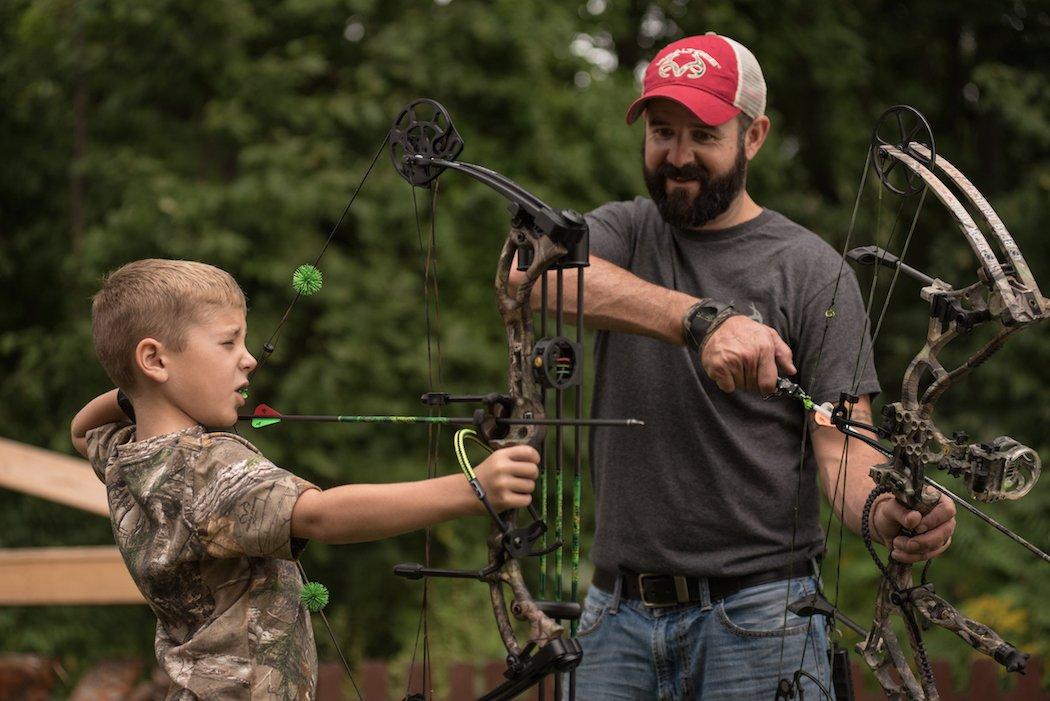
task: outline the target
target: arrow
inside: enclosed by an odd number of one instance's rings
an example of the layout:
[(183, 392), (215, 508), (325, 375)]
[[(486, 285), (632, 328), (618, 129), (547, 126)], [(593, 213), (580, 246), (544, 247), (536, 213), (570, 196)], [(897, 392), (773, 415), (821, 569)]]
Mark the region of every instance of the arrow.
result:
[[(259, 404), (251, 415), (238, 415), (238, 421), (251, 421), (252, 428), (259, 429), (282, 422), (312, 422), (411, 424), (440, 424), (460, 426), (472, 426), (476, 423), (473, 417), (376, 415), (290, 415), (282, 414), (266, 404)], [(637, 419), (515, 419), (498, 417), (493, 420), (500, 425), (593, 426), (645, 426), (644, 422)]]

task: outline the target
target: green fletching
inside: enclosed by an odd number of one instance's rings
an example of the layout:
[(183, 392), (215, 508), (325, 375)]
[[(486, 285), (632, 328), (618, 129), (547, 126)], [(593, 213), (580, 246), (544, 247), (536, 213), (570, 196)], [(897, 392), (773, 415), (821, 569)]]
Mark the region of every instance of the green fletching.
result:
[(306, 296), (312, 295), (321, 289), (323, 281), (323, 277), (321, 271), (314, 266), (309, 264), (305, 264), (298, 267), (293, 274), (292, 283), (293, 287), (297, 293)]
[(329, 603), (329, 593), (327, 589), (324, 585), (317, 582), (309, 582), (303, 585), (300, 594), (300, 599), (310, 612), (317, 612), (323, 609)]
[(282, 420), (279, 418), (253, 418), (251, 422), (252, 428), (259, 429), (279, 423)]

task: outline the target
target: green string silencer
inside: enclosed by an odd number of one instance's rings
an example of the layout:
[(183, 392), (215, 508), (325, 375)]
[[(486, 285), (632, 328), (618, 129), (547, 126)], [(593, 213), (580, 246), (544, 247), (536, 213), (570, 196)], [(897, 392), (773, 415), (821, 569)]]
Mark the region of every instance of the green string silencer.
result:
[(322, 288), (323, 278), (321, 271), (313, 265), (307, 264), (303, 264), (296, 269), (292, 277), (292, 285), (294, 290), (299, 294), (305, 296), (311, 296), (317, 292)]
[(318, 582), (307, 582), (302, 587), (300, 593), (300, 600), (310, 612), (315, 613), (320, 611), (327, 606), (329, 599), (329, 593), (326, 587), (322, 584)]

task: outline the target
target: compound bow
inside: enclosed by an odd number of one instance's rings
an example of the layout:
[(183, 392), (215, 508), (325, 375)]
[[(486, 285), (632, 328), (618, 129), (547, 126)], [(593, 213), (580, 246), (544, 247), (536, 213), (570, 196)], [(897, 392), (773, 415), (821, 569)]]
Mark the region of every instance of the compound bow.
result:
[[(816, 406), (801, 388), (786, 379), (779, 380), (778, 393), (799, 399), (821, 424), (830, 425), (882, 452), (889, 460), (870, 469), (876, 486), (864, 504), (861, 537), (882, 575), (871, 629), (865, 632), (819, 595), (792, 603), (791, 610), (806, 615), (818, 613), (838, 618), (865, 637), (857, 648), (889, 698), (912, 701), (935, 701), (939, 696), (922, 637), (919, 618), (947, 629), (1012, 672), (1023, 672), (1029, 655), (1012, 646), (989, 627), (967, 617), (938, 594), (926, 579), (929, 561), (923, 567), (920, 585), (913, 584), (912, 566), (892, 560), (882, 562), (872, 544), (870, 517), (873, 504), (882, 494), (890, 494), (903, 506), (926, 514), (944, 494), (1049, 563), (1050, 556), (932, 480), (926, 473), (931, 467), (961, 478), (972, 498), (982, 502), (1019, 499), (1031, 490), (1040, 474), (1040, 458), (1034, 450), (1005, 435), (986, 442), (971, 442), (962, 431), (950, 436), (933, 422), (934, 403), (952, 386), (998, 351), (1008, 337), (1050, 316), (1050, 300), (1043, 297), (1017, 245), (988, 202), (965, 176), (935, 151), (933, 136), (926, 119), (914, 108), (899, 105), (884, 112), (873, 131), (869, 160), (884, 188), (902, 197), (921, 195), (915, 218), (930, 190), (952, 215), (980, 263), (977, 282), (959, 289), (906, 265), (897, 257), (876, 246), (857, 247), (844, 255), (858, 263), (889, 267), (895, 271), (882, 314), (900, 273), (922, 284), (920, 295), (931, 307), (925, 343), (904, 372), (900, 400), (884, 407), (880, 427), (851, 420), (849, 406), (858, 399), (845, 392), (836, 406)], [(954, 369), (947, 370), (937, 356), (953, 339), (967, 336), (980, 325), (992, 325), (995, 335)], [(890, 624), (895, 614), (904, 620), (919, 678), (909, 665), (903, 645)], [(802, 697), (801, 667), (792, 680), (781, 679), (776, 698)], [(975, 211), (998, 245), (996, 253), (969, 211)], [(837, 698), (853, 698), (849, 684), (836, 681)], [(915, 225), (914, 219), (903, 248), (906, 253)]]
[[(528, 506), (529, 524), (517, 527), (514, 511), (496, 513), (464, 456), (460, 461), (475, 493), (491, 516), (493, 527), (488, 540), (489, 562), (479, 570), (443, 569), (421, 564), (402, 564), (393, 569), (397, 575), (411, 579), (438, 577), (477, 579), (488, 583), (496, 623), (507, 653), (506, 681), (480, 697), (487, 700), (510, 699), (553, 674), (570, 672), (583, 655), (577, 640), (566, 636), (560, 621), (579, 619), (580, 608), (576, 600), (579, 536), (580, 427), (593, 425), (640, 426), (639, 420), (582, 420), (582, 269), (588, 265), (588, 235), (583, 217), (574, 211), (554, 209), (503, 175), (482, 166), (456, 161), (464, 145), (445, 108), (431, 99), (415, 100), (401, 111), (325, 244), (326, 248), (386, 145), (396, 172), (414, 187), (429, 187), (447, 169), (459, 171), (490, 187), (510, 202), (511, 226), (499, 257), (495, 279), (496, 300), (508, 340), (508, 392), (458, 396), (431, 390), (421, 397), (433, 411), (452, 403), (473, 403), (482, 405), (469, 421), (479, 442), (491, 449), (528, 444), (544, 454), (548, 425), (556, 428), (558, 528), (553, 543), (546, 545), (547, 526), (543, 515), (532, 505)], [(560, 558), (562, 431), (566, 427), (574, 428), (575, 462), (572, 601), (561, 601)], [(545, 555), (558, 550), (559, 562), (554, 601), (536, 601), (526, 584), (520, 563), (527, 557)], [(456, 417), (282, 416), (262, 406), (251, 418), (260, 426), (283, 420), (348, 421), (403, 423), (464, 423)], [(545, 315), (539, 341), (535, 338), (530, 297), (537, 282), (541, 287), (545, 307), (548, 296), (547, 271), (556, 271), (556, 335), (547, 337)], [(577, 340), (562, 336), (562, 270), (579, 267)], [(259, 368), (266, 362), (295, 302), (310, 289), (301, 285), (260, 356)], [(575, 388), (576, 418), (562, 419), (563, 391)], [(526, 641), (518, 641), (511, 616), (530, 624)], [(546, 418), (546, 390), (555, 391), (556, 418)], [(424, 694), (410, 694), (409, 699), (429, 698), (428, 672), (424, 670)], [(524, 278), (512, 285), (511, 272), (516, 264)], [(317, 280), (311, 291), (319, 287), (319, 273), (308, 269), (304, 277)], [(546, 482), (544, 478), (542, 507), (546, 512)], [(512, 594), (509, 609), (505, 589)], [(462, 437), (456, 436), (460, 454)]]

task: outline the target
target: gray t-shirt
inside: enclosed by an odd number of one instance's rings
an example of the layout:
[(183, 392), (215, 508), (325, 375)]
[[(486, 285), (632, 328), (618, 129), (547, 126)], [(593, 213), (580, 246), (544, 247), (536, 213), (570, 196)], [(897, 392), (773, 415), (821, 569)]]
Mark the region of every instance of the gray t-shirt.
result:
[[(591, 431), (591, 458), (597, 525), (591, 559), (601, 569), (703, 576), (738, 576), (766, 571), (821, 554), (822, 547), (816, 466), (808, 439), (801, 456), (804, 410), (798, 402), (784, 398), (767, 400), (751, 392), (723, 393), (704, 372), (694, 351), (639, 335), (599, 331), (595, 343), (596, 374), (593, 417), (635, 417), (647, 422), (644, 429), (596, 428)], [(770, 209), (744, 224), (717, 231), (693, 232), (674, 229), (662, 220), (651, 199), (606, 204), (587, 215), (592, 253), (656, 285), (733, 304), (736, 309), (775, 329), (791, 348), (799, 373), (794, 379), (819, 402), (837, 400), (841, 391), (871, 394), (880, 391), (866, 334), (861, 334), (866, 317), (855, 276), (836, 251), (816, 235)], [(792, 555), (792, 533), (800, 457), (802, 465), (798, 526)], [(855, 370), (862, 336), (865, 340), (860, 370)], [(834, 295), (835, 314), (825, 315)]]

